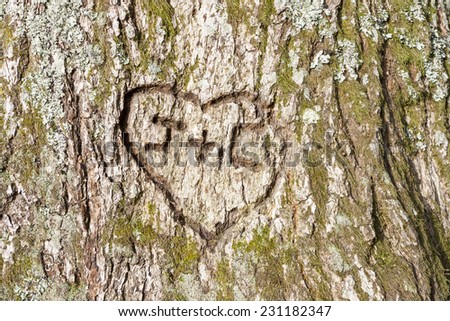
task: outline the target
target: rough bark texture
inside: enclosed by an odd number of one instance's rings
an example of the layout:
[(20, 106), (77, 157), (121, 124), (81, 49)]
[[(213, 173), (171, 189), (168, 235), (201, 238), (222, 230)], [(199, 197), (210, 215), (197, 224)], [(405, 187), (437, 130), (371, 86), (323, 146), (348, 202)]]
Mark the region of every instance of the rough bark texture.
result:
[[(0, 206), (0, 299), (191, 300), (216, 299), (325, 300), (449, 300), (450, 265), (449, 76), (449, 29), (450, 3), (446, 0), (419, 1), (389, 0), (105, 0), (0, 0), (1, 49), (0, 90), (1, 111)], [(257, 162), (234, 151), (247, 141), (258, 142), (266, 162)], [(161, 157), (167, 154), (167, 164), (158, 167), (147, 158), (146, 149)], [(204, 152), (216, 149), (218, 163), (209, 164)], [(191, 157), (196, 163), (176, 164)], [(178, 142), (185, 144), (174, 154)]]

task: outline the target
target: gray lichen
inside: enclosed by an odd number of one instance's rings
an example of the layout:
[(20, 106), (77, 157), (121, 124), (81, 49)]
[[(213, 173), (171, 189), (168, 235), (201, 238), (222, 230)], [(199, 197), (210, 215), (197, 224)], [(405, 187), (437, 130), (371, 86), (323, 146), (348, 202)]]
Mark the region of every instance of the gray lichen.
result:
[(336, 73), (335, 78), (338, 82), (342, 82), (348, 78), (354, 80), (358, 79), (358, 70), (362, 63), (355, 43), (347, 39), (343, 39), (338, 41), (337, 57), (338, 63), (338, 69)]

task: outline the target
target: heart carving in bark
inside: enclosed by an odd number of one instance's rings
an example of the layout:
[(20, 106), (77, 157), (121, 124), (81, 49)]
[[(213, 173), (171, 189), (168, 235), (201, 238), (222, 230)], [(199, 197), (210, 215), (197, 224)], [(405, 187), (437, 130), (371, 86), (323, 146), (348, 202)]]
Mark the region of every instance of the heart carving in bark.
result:
[(216, 239), (248, 212), (270, 201), (272, 193), (280, 176), (281, 164), (285, 156), (285, 145), (277, 133), (271, 106), (260, 101), (257, 96), (247, 92), (232, 92), (202, 103), (195, 94), (180, 92), (170, 85), (149, 85), (132, 89), (126, 93), (120, 120), (123, 144), (128, 152), (164, 196), (176, 222), (189, 227), (204, 239), (208, 241)]

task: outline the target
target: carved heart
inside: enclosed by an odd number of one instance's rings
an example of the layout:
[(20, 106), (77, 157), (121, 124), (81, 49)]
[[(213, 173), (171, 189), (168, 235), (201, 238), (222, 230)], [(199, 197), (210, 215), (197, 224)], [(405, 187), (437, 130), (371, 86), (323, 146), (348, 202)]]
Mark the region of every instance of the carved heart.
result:
[(173, 219), (180, 224), (188, 226), (206, 240), (213, 240), (236, 223), (242, 215), (259, 206), (269, 198), (280, 174), (280, 164), (284, 157), (283, 143), (273, 130), (271, 107), (264, 105), (253, 95), (246, 92), (235, 92), (218, 97), (202, 104), (196, 95), (189, 93), (180, 93), (168, 85), (150, 85), (131, 90), (125, 96), (124, 108), (120, 120), (123, 142), (127, 150), (152, 181), (165, 196), (173, 215)]

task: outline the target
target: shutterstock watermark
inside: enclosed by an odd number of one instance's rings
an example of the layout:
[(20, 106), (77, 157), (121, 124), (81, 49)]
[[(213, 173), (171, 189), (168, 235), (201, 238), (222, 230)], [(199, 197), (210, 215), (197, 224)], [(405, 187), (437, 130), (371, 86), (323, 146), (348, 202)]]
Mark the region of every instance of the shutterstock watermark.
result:
[(124, 133), (121, 141), (105, 142), (103, 146), (103, 152), (108, 161), (106, 165), (128, 167), (131, 159), (141, 167), (149, 166), (155, 168), (162, 168), (166, 166), (189, 167), (201, 167), (221, 169), (229, 167), (257, 170), (266, 167), (283, 167), (292, 168), (301, 165), (305, 167), (317, 167), (323, 165), (331, 165), (334, 160), (340, 163), (345, 163), (342, 150), (344, 146), (336, 148), (327, 134), (323, 143), (314, 141), (303, 144), (293, 141), (285, 141), (281, 142), (266, 140), (237, 140), (226, 143), (190, 138), (183, 140), (179, 135), (175, 135), (171, 140), (159, 143), (144, 143), (131, 140), (128, 134)]

